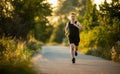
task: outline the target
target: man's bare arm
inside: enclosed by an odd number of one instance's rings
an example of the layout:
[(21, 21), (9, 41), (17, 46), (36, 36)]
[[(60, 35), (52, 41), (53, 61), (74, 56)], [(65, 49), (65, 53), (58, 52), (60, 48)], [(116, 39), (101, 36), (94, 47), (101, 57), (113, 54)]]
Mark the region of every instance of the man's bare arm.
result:
[(67, 22), (65, 29), (65, 35), (68, 35), (68, 31), (69, 33), (68, 28), (68, 24)]
[(82, 26), (78, 21), (76, 24), (73, 25), (75, 26), (79, 29), (81, 30), (79, 31), (83, 31), (84, 30)]

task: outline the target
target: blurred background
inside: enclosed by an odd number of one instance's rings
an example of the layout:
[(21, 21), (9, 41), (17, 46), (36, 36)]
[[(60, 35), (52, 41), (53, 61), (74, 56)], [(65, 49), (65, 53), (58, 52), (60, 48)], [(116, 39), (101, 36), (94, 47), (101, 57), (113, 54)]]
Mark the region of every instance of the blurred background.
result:
[(0, 52), (0, 73), (5, 74), (9, 74), (7, 73), (14, 74), (21, 74), (21, 69), (23, 74), (35, 74), (35, 72), (32, 68), (31, 63), (31, 56), (36, 52), (40, 50), (42, 45), (61, 45), (68, 46), (68, 39), (65, 35), (64, 33), (64, 29), (66, 24), (69, 20), (69, 13), (74, 12), (78, 15), (77, 16), (76, 20), (79, 21), (84, 28), (84, 31), (80, 32), (80, 40), (79, 49), (80, 53), (97, 56), (111, 60), (118, 62), (120, 62), (120, 0), (0, 0)]

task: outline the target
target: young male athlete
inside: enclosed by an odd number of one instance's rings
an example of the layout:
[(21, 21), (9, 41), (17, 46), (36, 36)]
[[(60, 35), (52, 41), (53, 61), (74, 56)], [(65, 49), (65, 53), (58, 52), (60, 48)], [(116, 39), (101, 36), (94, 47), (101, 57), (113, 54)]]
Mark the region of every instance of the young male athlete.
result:
[(70, 20), (71, 21), (67, 22), (65, 29), (65, 35), (67, 35), (69, 39), (70, 47), (70, 52), (72, 59), (72, 63), (75, 63), (75, 59), (74, 55), (77, 56), (78, 55), (77, 51), (78, 49), (78, 45), (80, 41), (79, 32), (80, 31), (84, 30), (83, 29), (83, 28), (79, 22), (75, 20), (76, 14), (75, 13), (71, 13), (70, 16)]

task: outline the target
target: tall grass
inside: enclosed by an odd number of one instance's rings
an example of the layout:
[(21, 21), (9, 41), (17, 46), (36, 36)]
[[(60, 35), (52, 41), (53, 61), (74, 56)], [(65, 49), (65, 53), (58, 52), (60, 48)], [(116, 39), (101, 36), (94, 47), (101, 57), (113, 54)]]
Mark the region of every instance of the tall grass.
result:
[[(39, 47), (37, 47), (37, 42), (36, 44), (35, 41), (33, 46), (33, 41), (25, 41), (17, 40), (14, 38), (15, 39), (8, 37), (2, 37), (0, 40), (0, 73), (5, 74), (35, 74), (35, 72), (32, 68), (31, 61), (31, 57), (34, 51), (34, 49), (36, 50), (41, 46), (39, 45), (38, 45)], [(28, 45), (31, 44), (30, 46)], [(30, 47), (31, 46), (33, 47)]]

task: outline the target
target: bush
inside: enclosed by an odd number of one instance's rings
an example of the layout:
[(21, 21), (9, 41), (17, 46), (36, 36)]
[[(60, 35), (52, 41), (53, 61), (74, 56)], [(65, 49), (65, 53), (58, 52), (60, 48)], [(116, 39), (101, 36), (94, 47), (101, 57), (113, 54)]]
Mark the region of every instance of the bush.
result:
[(31, 41), (27, 43), (28, 50), (29, 49), (34, 51), (38, 51), (36, 50), (41, 49), (41, 44), (39, 43), (33, 42), (35, 41)]
[(112, 47), (111, 52), (111, 58), (113, 61), (120, 62), (120, 41), (117, 41), (115, 45)]
[[(32, 68), (31, 63), (31, 56), (33, 53), (34, 52), (29, 49), (31, 47), (27, 47), (27, 42), (25, 41), (18, 40), (8, 37), (10, 38), (6, 37), (8, 38), (5, 37), (2, 37), (0, 40), (0, 73), (5, 74), (35, 74), (35, 72)], [(35, 43), (34, 46), (36, 46)]]
[(3, 48), (0, 48), (1, 52), (0, 53), (1, 57), (0, 58), (0, 63), (4, 62), (3, 63), (5, 62), (9, 63), (13, 63), (13, 64), (25, 62), (30, 60), (30, 55), (32, 54), (28, 49), (26, 46), (25, 42), (17, 41), (14, 40), (16, 39), (2, 37), (2, 39), (0, 39), (0, 46)]
[(90, 55), (92, 55), (100, 57), (105, 58), (109, 60), (111, 60), (111, 53), (109, 48), (104, 48), (100, 47), (98, 48), (92, 48), (88, 50), (85, 54)]

